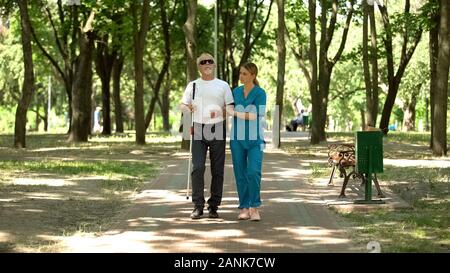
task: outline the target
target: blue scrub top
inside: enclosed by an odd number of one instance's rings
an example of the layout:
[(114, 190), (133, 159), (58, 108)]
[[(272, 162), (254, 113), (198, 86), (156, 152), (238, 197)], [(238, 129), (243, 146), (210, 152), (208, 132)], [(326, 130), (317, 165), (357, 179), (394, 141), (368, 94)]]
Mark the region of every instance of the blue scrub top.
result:
[(246, 98), (244, 98), (244, 86), (239, 86), (233, 90), (234, 103), (234, 107), (237, 112), (246, 112), (255, 113), (259, 116), (256, 120), (245, 120), (234, 117), (233, 120), (233, 125), (231, 131), (231, 141), (239, 140), (243, 146), (247, 148), (264, 143), (264, 130), (263, 126), (265, 122), (264, 118), (266, 109), (266, 92), (259, 86), (255, 85)]

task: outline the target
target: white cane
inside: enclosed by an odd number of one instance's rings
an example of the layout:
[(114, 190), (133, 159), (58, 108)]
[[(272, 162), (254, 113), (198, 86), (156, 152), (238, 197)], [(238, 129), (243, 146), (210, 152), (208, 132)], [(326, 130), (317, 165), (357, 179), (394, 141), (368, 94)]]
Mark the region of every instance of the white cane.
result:
[[(191, 180), (191, 176), (192, 176), (191, 172), (192, 156), (192, 146), (194, 130), (193, 112), (191, 109), (191, 118), (190, 137), (190, 150), (189, 155), (188, 172), (188, 176), (186, 194), (186, 199), (189, 199), (189, 188)], [(195, 97), (195, 83), (193, 83), (193, 88), (191, 104), (193, 108), (193, 104)]]

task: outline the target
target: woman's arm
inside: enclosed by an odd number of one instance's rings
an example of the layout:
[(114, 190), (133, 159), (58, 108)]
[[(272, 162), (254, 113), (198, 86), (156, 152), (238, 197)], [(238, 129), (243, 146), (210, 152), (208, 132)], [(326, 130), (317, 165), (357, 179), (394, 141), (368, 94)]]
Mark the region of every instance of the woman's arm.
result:
[(226, 112), (231, 116), (246, 120), (256, 120), (258, 114), (246, 112), (239, 112), (234, 110), (234, 106), (232, 105), (228, 105), (226, 108)]

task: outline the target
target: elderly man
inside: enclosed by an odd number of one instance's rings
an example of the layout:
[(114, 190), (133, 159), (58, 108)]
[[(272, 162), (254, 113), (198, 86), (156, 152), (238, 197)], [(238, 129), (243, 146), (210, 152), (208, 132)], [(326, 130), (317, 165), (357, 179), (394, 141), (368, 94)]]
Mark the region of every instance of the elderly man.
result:
[[(212, 178), (210, 191), (211, 195), (207, 202), (208, 204), (209, 218), (219, 218), (217, 211), (221, 203), (223, 188), (226, 140), (225, 131), (225, 120), (223, 114), (226, 107), (234, 103), (233, 97), (229, 84), (214, 77), (214, 70), (216, 67), (216, 63), (213, 57), (207, 53), (202, 53), (197, 60), (197, 64), (201, 77), (189, 83), (186, 88), (183, 96), (180, 108), (186, 113), (193, 112), (194, 132), (192, 147), (192, 160), (193, 164), (192, 179), (192, 201), (194, 204), (194, 209), (190, 216), (193, 219), (198, 219), (202, 216), (205, 203), (204, 192), (204, 178), (206, 155), (209, 148)], [(189, 126), (184, 126), (185, 129)]]

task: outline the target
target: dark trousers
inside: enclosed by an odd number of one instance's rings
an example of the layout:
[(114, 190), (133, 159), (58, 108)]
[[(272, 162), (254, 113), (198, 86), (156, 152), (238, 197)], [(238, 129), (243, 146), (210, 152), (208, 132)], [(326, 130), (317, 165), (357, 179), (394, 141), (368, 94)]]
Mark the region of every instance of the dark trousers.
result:
[(194, 123), (194, 139), (192, 145), (192, 160), (193, 164), (192, 179), (192, 200), (195, 206), (196, 207), (203, 208), (205, 203), (204, 192), (204, 179), (206, 155), (209, 148), (212, 178), (210, 191), (211, 195), (207, 202), (210, 208), (216, 208), (221, 204), (223, 189), (224, 174), (225, 154), (226, 139), (225, 132), (225, 122), (215, 124), (202, 124)]

